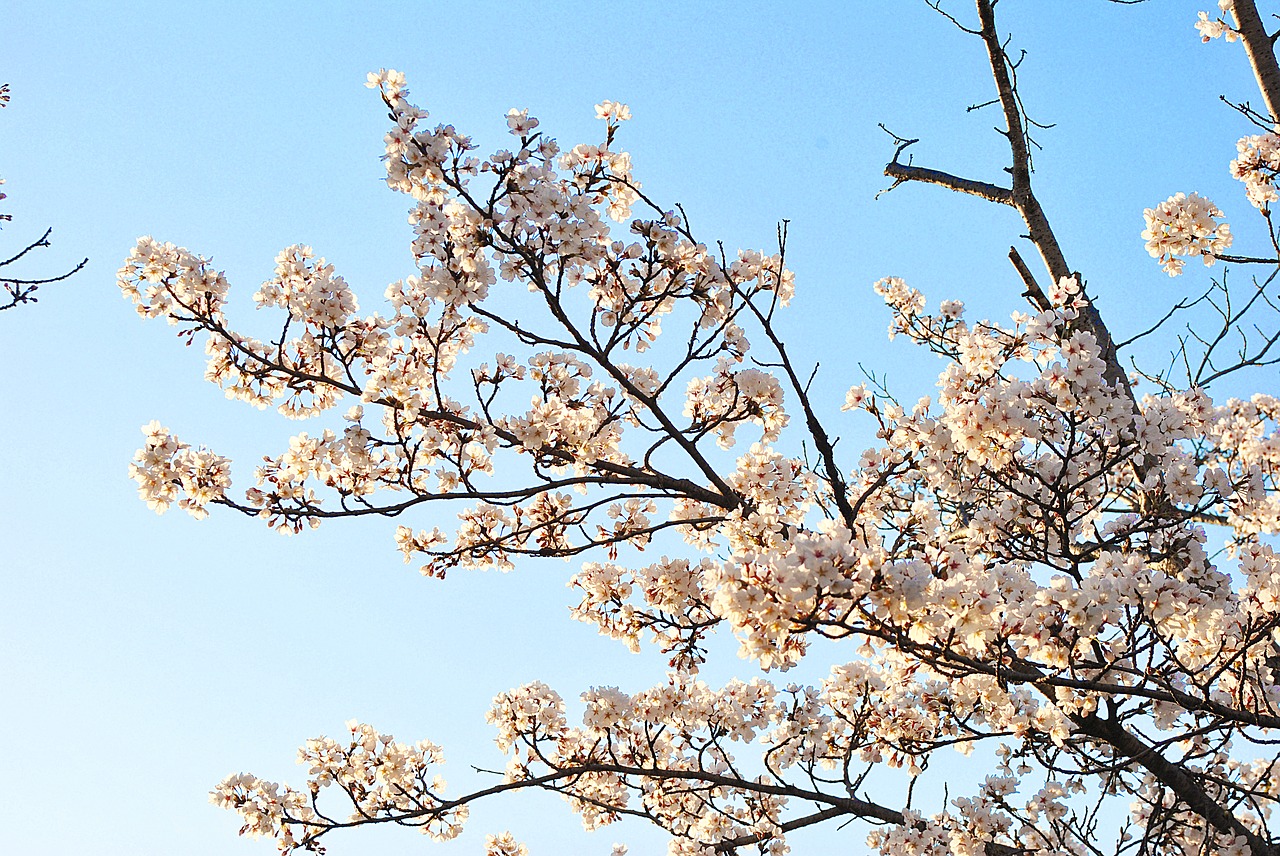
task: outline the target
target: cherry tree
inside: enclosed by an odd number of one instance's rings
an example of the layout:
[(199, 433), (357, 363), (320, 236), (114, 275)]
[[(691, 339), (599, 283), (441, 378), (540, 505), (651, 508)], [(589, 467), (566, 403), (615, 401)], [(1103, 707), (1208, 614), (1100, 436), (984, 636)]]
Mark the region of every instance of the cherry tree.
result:
[[(637, 693), (590, 687), (574, 703), (539, 681), (499, 694), (488, 716), (509, 764), (485, 789), (453, 793), (438, 775), (443, 750), (429, 740), (405, 744), (363, 722), (300, 748), (307, 781), (292, 787), (237, 773), (214, 787), (212, 801), (239, 814), (242, 834), (271, 837), (282, 851), (319, 850), (340, 830), (389, 822), (447, 840), (460, 833), (472, 803), (531, 788), (561, 793), (588, 829), (639, 817), (670, 833), (669, 853), (787, 852), (787, 833), (812, 824), (858, 822), (878, 853), (1280, 854), (1273, 810), (1280, 795), (1280, 560), (1268, 538), (1280, 530), (1280, 398), (1213, 398), (1215, 381), (1255, 382), (1280, 356), (1274, 277), (1280, 269), (1280, 237), (1269, 206), (1280, 197), (1280, 65), (1254, 0), (1224, 0), (1194, 23), (1202, 38), (1238, 42), (1255, 73), (1265, 109), (1237, 106), (1256, 126), (1230, 167), (1271, 236), (1270, 247), (1236, 256), (1222, 210), (1196, 193), (1177, 193), (1146, 211), (1145, 246), (1171, 276), (1193, 258), (1269, 271), (1240, 291), (1221, 282), (1151, 318), (1151, 335), (1180, 313), (1199, 311), (1214, 321), (1179, 337), (1167, 366), (1132, 366), (1069, 260), (1032, 188), (1033, 133), (994, 0), (976, 0), (976, 15), (934, 7), (987, 55), (1008, 150), (1007, 178), (991, 183), (915, 164), (902, 137), (885, 172), (894, 185), (929, 183), (1015, 209), (1044, 270), (1009, 252), (1025, 301), (1005, 323), (970, 321), (958, 299), (930, 311), (921, 292), (894, 276), (877, 282), (892, 328), (943, 359), (932, 394), (905, 403), (870, 377), (836, 403), (811, 398), (812, 372), (784, 342), (775, 323), (794, 294), (783, 223), (774, 248), (730, 254), (693, 231), (683, 210), (648, 196), (617, 140), (630, 109), (610, 100), (596, 106), (602, 139), (564, 149), (523, 109), (507, 113), (511, 147), (480, 158), (472, 139), (448, 123), (430, 127), (398, 71), (369, 74), (393, 121), (385, 139), (387, 184), (410, 197), (418, 274), (389, 286), (385, 310), (366, 315), (336, 268), (304, 245), (284, 249), (253, 301), (282, 315), (278, 335), (262, 341), (227, 326), (228, 280), (195, 252), (143, 237), (120, 270), (119, 283), (140, 314), (207, 336), (208, 379), (232, 397), (303, 420), (345, 408), (342, 424), (298, 435), (255, 470), (253, 487), (232, 493), (230, 460), (151, 423), (131, 469), (143, 500), (160, 513), (175, 505), (200, 518), (219, 505), (288, 532), (364, 514), (439, 522), (425, 507), (447, 502), (459, 509), (451, 529), (396, 525), (395, 544), (428, 577), (459, 569), (510, 568), (527, 556), (577, 557), (573, 617), (634, 649), (657, 649), (671, 663), (668, 682)], [(733, 633), (758, 676), (712, 688), (697, 677), (713, 633)], [(811, 686), (773, 680), (819, 650), (842, 652), (825, 677)], [(877, 441), (854, 458), (837, 449), (837, 420), (865, 420)], [(978, 766), (962, 782), (938, 772), (957, 751)], [(494, 833), (489, 854), (525, 853), (510, 833)], [(947, 782), (946, 795), (927, 800), (915, 782)], [(905, 803), (882, 798), (901, 779), (911, 783)]]

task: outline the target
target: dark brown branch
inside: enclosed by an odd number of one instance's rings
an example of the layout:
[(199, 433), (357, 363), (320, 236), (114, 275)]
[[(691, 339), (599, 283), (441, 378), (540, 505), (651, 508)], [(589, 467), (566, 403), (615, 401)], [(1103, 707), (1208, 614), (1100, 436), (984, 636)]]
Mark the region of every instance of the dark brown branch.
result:
[[(506, 782), (449, 800), (437, 797), (439, 805), (389, 816), (370, 816), (355, 820), (320, 823), (290, 819), (291, 823), (304, 827), (321, 827), (320, 832), (308, 836), (313, 839), (333, 829), (357, 827), (368, 824), (399, 823), (440, 816), (456, 808), (496, 794), (530, 788), (540, 788), (575, 796), (571, 790), (563, 790), (559, 783), (568, 780), (569, 788), (583, 774), (606, 773), (617, 775), (689, 781), (702, 784), (809, 801), (826, 805), (828, 808), (783, 827), (784, 831), (841, 816), (901, 826), (907, 822), (902, 812), (877, 803), (851, 796), (838, 796), (785, 784), (774, 784), (700, 770), (678, 770), (610, 763), (588, 762), (564, 767), (554, 767), (546, 774), (512, 782)], [(992, 856), (1017, 856), (1025, 850), (989, 841), (985, 851)], [(725, 842), (730, 848), (756, 842), (741, 840), (736, 842)]]
[[(796, 819), (779, 824), (781, 831), (785, 833), (830, 819), (840, 817), (846, 814), (844, 809), (837, 807), (831, 807)], [(751, 834), (719, 842), (714, 847), (715, 851), (721, 853), (732, 854), (740, 847), (761, 843), (767, 839), (760, 835)]]
[[(807, 428), (826, 469), (826, 475), (831, 485), (833, 499), (847, 527), (852, 530), (856, 523), (856, 514), (848, 498), (848, 489), (840, 468), (835, 459), (834, 445), (814, 411), (806, 391), (807, 385), (801, 383), (787, 352), (785, 345), (774, 329), (770, 315), (761, 311), (750, 297), (734, 284), (733, 288), (756, 318), (781, 360), (780, 366), (784, 372), (805, 414)], [(786, 227), (785, 222), (779, 226), (780, 255), (777, 275), (780, 281), (784, 270), (786, 247)]]
[(43, 247), (48, 247), (51, 245), (48, 239), (52, 231), (52, 227), (48, 227), (40, 238), (25, 247), (13, 256), (0, 261), (0, 267), (6, 266), (19, 260), (35, 249)]
[[(1010, 71), (1010, 61), (1001, 42), (995, 25), (993, 0), (977, 0), (981, 32), (1007, 126), (1003, 133), (1011, 149), (1012, 203), (1019, 211), (1028, 229), (1028, 236), (1040, 253), (1054, 283), (1073, 275), (1045, 213), (1031, 188), (1030, 152), (1022, 111)], [(1082, 309), (1075, 326), (1094, 334), (1106, 366), (1104, 380), (1121, 388), (1131, 401), (1135, 401), (1127, 375), (1119, 361), (1110, 332), (1094, 306), (1090, 303)]]
[(1280, 258), (1275, 258), (1244, 256), (1224, 254), (1213, 254), (1214, 258), (1225, 262), (1243, 264), (1253, 264), (1280, 265)]
[(1035, 279), (1029, 268), (1015, 247), (1010, 247), (1009, 258), (1026, 286), (1026, 290), (1022, 295), (1041, 311), (1048, 311), (1051, 307), (1051, 303)]
[[(51, 277), (31, 279), (8, 277), (0, 277), (0, 287), (8, 296), (7, 302), (0, 303), (0, 312), (25, 303), (35, 303), (39, 299), (34, 296), (39, 286), (64, 281), (85, 267), (89, 261), (86, 257), (69, 270)], [(52, 231), (51, 226), (36, 240), (11, 257), (0, 261), (0, 268), (16, 263), (37, 249), (51, 247), (49, 237)]]
[(1116, 345), (1117, 351), (1153, 333), (1161, 327), (1177, 312), (1192, 308), (1201, 302), (1209, 298), (1216, 286), (1213, 286), (1194, 300), (1185, 299), (1180, 301), (1168, 310), (1160, 320), (1143, 331), (1121, 342)]
[(979, 181), (961, 178), (942, 171), (905, 164), (894, 161), (886, 165), (883, 174), (896, 180), (890, 189), (908, 181), (936, 184), (958, 192), (975, 195), (993, 202), (1009, 205), (1014, 205), (1012, 192), (1007, 188)]
[(1150, 773), (1193, 811), (1222, 833), (1245, 837), (1254, 856), (1275, 853), (1267, 840), (1255, 833), (1226, 808), (1208, 794), (1202, 786), (1183, 768), (1169, 761), (1114, 720), (1100, 718), (1096, 714), (1088, 716), (1073, 716), (1072, 721), (1082, 733), (1106, 743)]
[(1009, 68), (1009, 60), (997, 32), (994, 19), (994, 3), (990, 0), (977, 0), (982, 39), (985, 45), (1007, 127), (1003, 133), (1011, 148), (1012, 204), (1019, 210), (1027, 224), (1030, 238), (1040, 252), (1054, 282), (1071, 275), (1071, 271), (1042, 209), (1031, 190), (1030, 175), (1030, 154), (1025, 127)]
[[(721, 494), (689, 480), (602, 459), (593, 462), (590, 468), (605, 475), (621, 476), (628, 484), (642, 484), (684, 495), (718, 507), (732, 509), (740, 506), (740, 499), (735, 493)], [(179, 317), (179, 321), (189, 321), (212, 334), (216, 334), (248, 359), (277, 372), (311, 383), (327, 385), (350, 395), (359, 396), (361, 392), (359, 386), (324, 376), (299, 373), (282, 363), (273, 361), (248, 348), (218, 320), (200, 312), (197, 307), (187, 305), (167, 284), (166, 290), (179, 306), (193, 314), (190, 318)], [(419, 412), (419, 420), (440, 420), (466, 430), (480, 431), (485, 427), (482, 423), (445, 410), (432, 410)], [(534, 452), (570, 464), (575, 460), (571, 452), (545, 445)], [(498, 437), (513, 447), (522, 445), (515, 434), (496, 426), (491, 426)], [(374, 403), (393, 408), (399, 405), (379, 398)]]

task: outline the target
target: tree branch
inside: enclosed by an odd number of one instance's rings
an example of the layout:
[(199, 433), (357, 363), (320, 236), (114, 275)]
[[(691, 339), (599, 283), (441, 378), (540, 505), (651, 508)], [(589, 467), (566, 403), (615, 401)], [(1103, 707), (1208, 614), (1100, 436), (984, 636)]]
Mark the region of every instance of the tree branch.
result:
[(1237, 29), (1243, 42), (1258, 85), (1271, 118), (1273, 125), (1280, 125), (1280, 67), (1275, 56), (1272, 37), (1267, 34), (1254, 0), (1235, 0), (1232, 9)]
[[(1032, 190), (1029, 146), (1021, 108), (1010, 72), (1010, 63), (996, 29), (993, 0), (977, 0), (981, 32), (1007, 126), (1003, 133), (1011, 148), (1012, 204), (1017, 208), (1028, 228), (1028, 236), (1039, 252), (1054, 283), (1073, 275), (1045, 213)], [(1107, 366), (1104, 377), (1108, 382), (1120, 387), (1131, 401), (1135, 401), (1127, 375), (1119, 361), (1114, 342), (1107, 327), (1091, 302), (1081, 310), (1077, 325), (1094, 335)]]
[(884, 175), (896, 179), (892, 189), (900, 184), (911, 181), (936, 184), (958, 192), (975, 195), (993, 202), (1008, 205), (1014, 205), (1012, 192), (1007, 188), (983, 182), (963, 178), (941, 171), (900, 163), (895, 160), (884, 167)]

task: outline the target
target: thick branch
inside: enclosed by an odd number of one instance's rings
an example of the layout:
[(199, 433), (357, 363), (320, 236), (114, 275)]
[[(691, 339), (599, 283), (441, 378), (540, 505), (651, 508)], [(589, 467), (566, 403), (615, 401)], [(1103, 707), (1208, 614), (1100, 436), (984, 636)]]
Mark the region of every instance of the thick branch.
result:
[(895, 179), (895, 185), (910, 181), (936, 184), (958, 192), (975, 195), (993, 202), (1009, 205), (1014, 205), (1012, 192), (1007, 188), (983, 182), (963, 178), (941, 171), (900, 163), (895, 160), (887, 165), (884, 170), (885, 175)]
[(1013, 204), (1023, 216), (1029, 231), (1029, 237), (1040, 252), (1054, 282), (1072, 274), (1043, 211), (1031, 190), (1030, 177), (1030, 153), (1021, 111), (1009, 70), (1008, 59), (995, 27), (993, 1), (989, 0), (976, 0), (981, 26), (981, 37), (985, 45), (1007, 127), (1004, 133), (1012, 151), (1012, 163), (1011, 167)]
[(1027, 299), (1041, 311), (1046, 311), (1053, 306), (1039, 285), (1026, 263), (1022, 258), (1016, 247), (1010, 247), (1009, 258), (1026, 285), (1026, 289), (1023, 294)]
[(1149, 772), (1173, 792), (1193, 811), (1222, 833), (1245, 837), (1253, 856), (1261, 856), (1275, 852), (1268, 841), (1251, 830), (1227, 809), (1218, 802), (1183, 768), (1167, 760), (1158, 752), (1136, 737), (1116, 721), (1101, 718), (1096, 715), (1074, 716), (1073, 721), (1083, 734), (1105, 742)]
[[(1004, 133), (1011, 148), (1012, 203), (1019, 211), (1028, 229), (1028, 236), (1040, 253), (1054, 283), (1073, 275), (1044, 211), (1031, 188), (1030, 153), (1021, 109), (1011, 75), (1009, 62), (995, 25), (993, 0), (977, 0), (981, 32), (1007, 127)], [(1093, 334), (1097, 340), (1101, 354), (1107, 366), (1104, 376), (1106, 381), (1121, 388), (1131, 400), (1135, 400), (1126, 373), (1120, 363), (1110, 332), (1092, 303), (1081, 309), (1077, 326)]]
[[(325, 824), (321, 834), (333, 829), (385, 822), (401, 823), (433, 816), (491, 795), (534, 787), (570, 794), (571, 790), (561, 790), (562, 783), (571, 784), (584, 775), (599, 773), (684, 781), (808, 801), (830, 807), (782, 826), (785, 831), (840, 816), (900, 826), (908, 822), (904, 813), (881, 804), (851, 796), (839, 796), (796, 786), (724, 775), (705, 770), (676, 770), (657, 767), (631, 766), (612, 763), (588, 762), (554, 769), (543, 775), (497, 785), (450, 800), (440, 799), (440, 805), (386, 817), (375, 817)], [(1016, 856), (1026, 851), (1005, 844), (986, 842), (986, 852), (992, 856)], [(740, 839), (723, 843), (729, 847), (745, 846), (759, 840), (753, 836), (754, 840)]]
[(1237, 29), (1240, 35), (1273, 124), (1280, 125), (1280, 67), (1274, 54), (1272, 38), (1267, 34), (1254, 0), (1235, 0), (1232, 10)]

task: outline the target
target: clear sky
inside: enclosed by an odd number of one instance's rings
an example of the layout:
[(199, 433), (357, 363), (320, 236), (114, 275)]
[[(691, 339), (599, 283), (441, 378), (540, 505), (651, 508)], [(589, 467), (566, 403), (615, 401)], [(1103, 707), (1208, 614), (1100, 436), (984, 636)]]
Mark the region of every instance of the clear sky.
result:
[[(113, 275), (138, 235), (150, 234), (213, 257), (232, 282), (233, 319), (251, 316), (251, 296), (284, 246), (306, 242), (336, 265), (372, 311), (387, 283), (412, 272), (405, 200), (381, 183), (385, 109), (363, 84), (366, 71), (386, 66), (406, 71), (414, 100), (491, 150), (508, 144), (503, 113), (526, 106), (563, 145), (598, 139), (592, 106), (605, 98), (628, 102), (635, 116), (620, 137), (648, 191), (669, 203), (682, 202), (702, 240), (770, 249), (778, 219), (788, 217), (799, 294), (784, 323), (799, 362), (822, 361), (818, 392), (833, 419), (860, 362), (883, 371), (908, 400), (929, 392), (939, 365), (906, 344), (884, 341), (888, 314), (869, 288), (882, 275), (899, 274), (934, 299), (964, 298), (977, 318), (1023, 309), (1005, 252), (1021, 230), (1012, 210), (914, 185), (875, 199), (892, 144), (876, 123), (915, 138), (917, 163), (1000, 183), (1006, 158), (994, 110), (964, 110), (994, 96), (981, 47), (917, 0), (800, 3), (698, 2), (78, 3), (8, 0), (0, 81), (12, 84), (12, 104), (0, 114), (0, 168), (14, 221), (0, 232), (0, 256), (53, 225), (55, 244), (29, 270), (49, 273), (88, 255), (89, 266), (71, 281), (43, 290), (40, 304), (0, 314), (0, 717), (0, 854), (264, 854), (272, 844), (236, 839), (237, 819), (206, 804), (208, 788), (234, 770), (297, 782), (294, 747), (357, 716), (401, 738), (443, 743), (456, 783), (475, 781), (467, 765), (502, 766), (483, 715), (493, 694), (537, 677), (572, 698), (592, 684), (618, 684), (630, 691), (664, 679), (663, 657), (632, 654), (567, 618), (569, 565), (534, 564), (507, 575), (458, 573), (444, 582), (420, 579), (393, 548), (394, 521), (339, 522), (288, 540), (230, 513), (197, 523), (176, 510), (159, 518), (138, 501), (125, 469), (150, 419), (232, 457), (242, 481), (259, 455), (278, 453), (301, 425), (230, 402), (204, 381), (201, 348), (184, 349), (164, 324), (142, 322), (116, 288)], [(1006, 0), (1002, 26), (1027, 53), (1020, 80), (1032, 117), (1057, 126), (1039, 135), (1037, 189), (1067, 253), (1121, 338), (1208, 279), (1201, 267), (1170, 281), (1141, 248), (1142, 210), (1178, 191), (1200, 191), (1226, 210), (1241, 249), (1251, 246), (1250, 208), (1225, 168), (1247, 126), (1216, 99), (1257, 97), (1239, 46), (1198, 42), (1194, 13), (1215, 4), (1164, 0), (1130, 8), (1096, 0)], [(477, 810), (465, 841), (438, 846), (405, 829), (332, 837), (331, 854), (480, 853), (483, 834), (510, 828), (535, 853), (606, 853), (615, 839), (658, 853), (653, 834), (620, 827), (586, 837), (557, 797), (523, 797)], [(728, 644), (710, 679), (752, 672)], [(855, 826), (835, 835), (857, 853), (865, 831)]]

